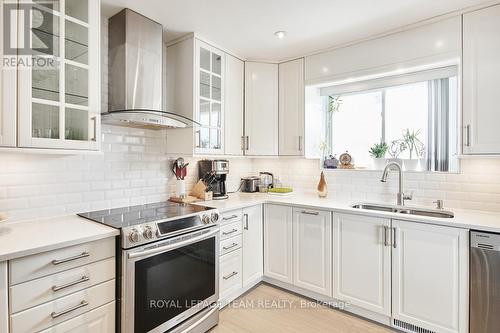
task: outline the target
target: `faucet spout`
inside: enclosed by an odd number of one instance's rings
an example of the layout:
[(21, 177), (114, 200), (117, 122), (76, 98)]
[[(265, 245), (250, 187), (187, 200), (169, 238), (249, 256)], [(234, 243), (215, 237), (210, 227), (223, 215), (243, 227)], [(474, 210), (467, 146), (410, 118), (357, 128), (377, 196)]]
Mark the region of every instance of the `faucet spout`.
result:
[(398, 173), (399, 184), (398, 188), (397, 199), (397, 205), (402, 206), (404, 206), (404, 203), (405, 199), (411, 200), (411, 196), (405, 196), (403, 192), (403, 173), (401, 165), (395, 162), (391, 162), (386, 165), (386, 166), (383, 171), (383, 173), (380, 181), (385, 183), (387, 180), (388, 174), (392, 167), (394, 167), (397, 169)]

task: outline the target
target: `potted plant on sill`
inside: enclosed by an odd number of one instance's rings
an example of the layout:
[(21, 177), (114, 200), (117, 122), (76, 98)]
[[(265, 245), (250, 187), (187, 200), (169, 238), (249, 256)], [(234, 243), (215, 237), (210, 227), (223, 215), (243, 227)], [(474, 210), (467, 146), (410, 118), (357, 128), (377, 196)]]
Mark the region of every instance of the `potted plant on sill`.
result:
[(409, 159), (404, 159), (403, 163), (407, 171), (417, 171), (419, 166), (419, 162), (423, 155), (425, 150), (425, 146), (422, 142), (418, 137), (422, 131), (420, 129), (416, 131), (411, 131), (407, 129), (403, 131), (403, 141), (405, 145), (409, 152)]
[(381, 142), (381, 143), (374, 144), (370, 149), (369, 154), (372, 156), (373, 160), (373, 166), (375, 170), (380, 170), (384, 169), (386, 164), (387, 164), (387, 160), (385, 157), (385, 155), (389, 147), (385, 142)]

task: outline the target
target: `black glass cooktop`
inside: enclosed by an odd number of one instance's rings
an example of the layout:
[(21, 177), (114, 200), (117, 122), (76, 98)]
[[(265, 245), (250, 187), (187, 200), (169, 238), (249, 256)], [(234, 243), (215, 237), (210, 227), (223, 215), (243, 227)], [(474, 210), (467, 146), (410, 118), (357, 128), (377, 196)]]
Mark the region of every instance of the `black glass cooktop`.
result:
[(190, 204), (181, 204), (168, 201), (141, 205), (119, 208), (82, 213), (78, 214), (80, 216), (112, 227), (119, 228), (152, 222), (156, 222), (180, 218), (204, 211), (213, 209), (213, 208)]

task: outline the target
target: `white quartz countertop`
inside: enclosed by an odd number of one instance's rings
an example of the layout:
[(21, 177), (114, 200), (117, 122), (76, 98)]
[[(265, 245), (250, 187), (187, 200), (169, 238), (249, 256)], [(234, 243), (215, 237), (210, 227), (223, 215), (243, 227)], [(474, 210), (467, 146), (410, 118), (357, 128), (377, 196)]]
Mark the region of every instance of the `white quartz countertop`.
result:
[[(248, 207), (259, 204), (268, 203), (290, 205), (297, 207), (329, 210), (337, 212), (352, 213), (363, 215), (376, 216), (402, 220), (454, 227), (466, 229), (500, 233), (500, 212), (492, 212), (457, 209), (444, 209), (454, 213), (454, 218), (439, 218), (375, 211), (371, 211), (352, 208), (349, 206), (362, 202), (343, 202), (327, 198), (320, 198), (315, 194), (307, 194), (295, 193), (289, 196), (282, 197), (258, 193), (240, 193), (230, 195), (228, 200), (216, 200), (199, 203), (199, 204), (219, 209), (221, 212)], [(413, 205), (407, 205), (409, 208)]]
[(67, 216), (47, 218), (15, 222), (0, 222), (0, 262), (51, 250), (119, 235), (119, 230), (79, 217), (75, 215)]

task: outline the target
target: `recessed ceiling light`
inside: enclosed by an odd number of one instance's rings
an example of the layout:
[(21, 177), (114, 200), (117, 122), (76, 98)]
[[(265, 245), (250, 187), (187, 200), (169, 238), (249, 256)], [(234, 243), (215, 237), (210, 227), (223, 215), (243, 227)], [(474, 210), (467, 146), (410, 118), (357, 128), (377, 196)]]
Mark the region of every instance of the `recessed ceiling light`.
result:
[(276, 38), (280, 39), (284, 39), (285, 38), (287, 34), (286, 31), (276, 31), (274, 34)]

